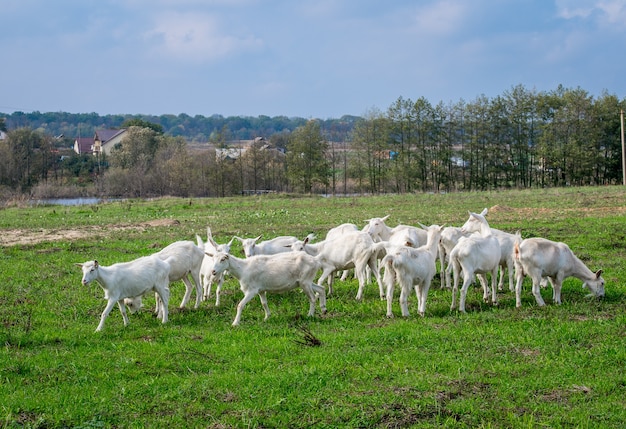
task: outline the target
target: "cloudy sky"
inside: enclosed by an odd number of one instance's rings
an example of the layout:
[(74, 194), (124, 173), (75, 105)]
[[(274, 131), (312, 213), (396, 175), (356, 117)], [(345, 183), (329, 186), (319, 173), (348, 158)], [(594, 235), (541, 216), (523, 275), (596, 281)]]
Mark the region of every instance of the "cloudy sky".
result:
[(552, 91), (560, 84), (567, 88), (582, 88), (597, 98), (605, 90), (623, 99), (626, 93), (626, 0), (53, 0), (1, 0), (0, 5), (0, 112), (24, 111), (117, 114), (172, 114), (241, 116), (280, 115), (310, 118), (337, 118), (345, 114), (362, 115), (373, 109), (385, 110), (399, 97), (415, 100), (423, 96), (433, 104), (473, 100), (482, 95), (494, 97), (520, 84), (530, 90)]

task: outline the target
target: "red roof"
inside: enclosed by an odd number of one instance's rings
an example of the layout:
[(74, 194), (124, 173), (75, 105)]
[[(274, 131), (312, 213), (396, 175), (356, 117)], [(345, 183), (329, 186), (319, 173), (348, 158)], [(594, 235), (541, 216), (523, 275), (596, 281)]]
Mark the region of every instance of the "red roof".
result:
[(80, 154), (87, 153), (91, 153), (92, 151), (92, 147), (94, 143), (94, 139), (91, 137), (77, 137), (75, 140), (75, 146), (78, 145), (78, 153)]

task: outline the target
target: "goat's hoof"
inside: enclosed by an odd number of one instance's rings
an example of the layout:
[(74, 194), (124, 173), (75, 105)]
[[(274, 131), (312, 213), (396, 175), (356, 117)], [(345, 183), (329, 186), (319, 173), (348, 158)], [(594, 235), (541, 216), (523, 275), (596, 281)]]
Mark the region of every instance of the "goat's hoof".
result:
[(388, 314), (385, 316), (389, 319), (393, 319), (394, 317), (394, 315), (392, 314)]

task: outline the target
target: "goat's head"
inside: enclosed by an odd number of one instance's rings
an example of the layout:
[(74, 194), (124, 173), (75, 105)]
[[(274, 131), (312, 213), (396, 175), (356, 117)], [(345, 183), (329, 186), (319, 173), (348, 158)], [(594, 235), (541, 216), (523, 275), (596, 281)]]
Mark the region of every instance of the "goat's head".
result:
[(142, 307), (142, 297), (140, 296), (136, 296), (138, 297), (126, 298), (124, 299), (124, 303), (130, 312), (131, 313), (135, 313), (139, 311)]
[(87, 285), (94, 280), (96, 280), (98, 276), (98, 271), (99, 265), (97, 260), (92, 260), (94, 261), (89, 261), (82, 264), (80, 263), (75, 263), (75, 265), (81, 267), (83, 276), (81, 281), (83, 285)]
[(256, 254), (255, 252), (256, 252), (255, 248), (257, 241), (261, 238), (261, 234), (259, 236), (253, 239), (243, 239), (239, 237), (235, 236), (234, 238), (236, 238), (241, 242), (244, 253), (246, 257), (250, 257)]
[(595, 274), (595, 279), (589, 280), (583, 283), (583, 288), (588, 288), (592, 293), (587, 296), (594, 297), (603, 297), (605, 294), (605, 287), (604, 289), (605, 282), (601, 275), (602, 275), (603, 271), (599, 269)]
[(469, 212), (469, 218), (461, 228), (461, 232), (465, 234), (469, 233), (478, 232), (483, 228), (486, 223), (488, 227), (488, 224), (485, 218), (488, 212), (486, 207), (480, 214), (471, 212)]
[(367, 232), (373, 237), (380, 236), (381, 233), (386, 226), (385, 222), (391, 215), (387, 215), (381, 218), (373, 218), (364, 221), (368, 223), (367, 228)]
[(212, 256), (214, 261), (213, 269), (211, 274), (216, 277), (218, 276), (229, 268), (230, 258), (229, 254), (221, 252), (208, 256)]

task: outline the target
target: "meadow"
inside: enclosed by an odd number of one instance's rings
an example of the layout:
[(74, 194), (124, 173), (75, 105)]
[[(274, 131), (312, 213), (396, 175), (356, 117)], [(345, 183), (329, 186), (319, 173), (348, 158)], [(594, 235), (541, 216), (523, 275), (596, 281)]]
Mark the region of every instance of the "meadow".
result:
[[(626, 187), (588, 187), (456, 194), (422, 194), (331, 198), (292, 195), (211, 199), (124, 200), (87, 206), (4, 207), (0, 214), (0, 428), (134, 428), (157, 427), (256, 428), (368, 428), (433, 427), (456, 428), (614, 428), (626, 426)], [(237, 302), (243, 297), (234, 278), (225, 283), (219, 308), (210, 299), (197, 308), (177, 309), (185, 289), (181, 281), (171, 285), (170, 320), (163, 326), (152, 313), (153, 298), (145, 299), (146, 308), (130, 317), (130, 324), (124, 328), (119, 310), (113, 309), (102, 333), (94, 332), (105, 304), (100, 286), (82, 286), (78, 263), (96, 259), (105, 266), (153, 253), (174, 241), (205, 237), (209, 225), (219, 244), (236, 235), (243, 237), (316, 234), (322, 240), (327, 230), (345, 221), (363, 225), (366, 219), (391, 215), (387, 223), (462, 225), (469, 213), (488, 207), (491, 227), (566, 242), (591, 270), (603, 269), (607, 296), (589, 300), (580, 280), (571, 278), (564, 281), (561, 306), (553, 305), (551, 288), (541, 290), (547, 306), (538, 308), (525, 279), (522, 308), (515, 308), (514, 292), (501, 291), (497, 308), (483, 302), (480, 288), (470, 287), (466, 315), (450, 310), (451, 292), (441, 288), (438, 275), (432, 283), (425, 318), (417, 316), (415, 294), (409, 298), (410, 318), (401, 318), (396, 292), (393, 318), (385, 317), (386, 303), (379, 299), (376, 284), (367, 285), (362, 303), (355, 300), (357, 280), (336, 281), (334, 293), (327, 299), (328, 314), (307, 318), (308, 302), (301, 292), (267, 296), (272, 315), (266, 322), (258, 298), (246, 305), (240, 327), (231, 327)], [(233, 254), (241, 256), (239, 242), (233, 243)]]

